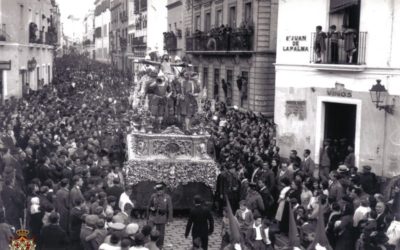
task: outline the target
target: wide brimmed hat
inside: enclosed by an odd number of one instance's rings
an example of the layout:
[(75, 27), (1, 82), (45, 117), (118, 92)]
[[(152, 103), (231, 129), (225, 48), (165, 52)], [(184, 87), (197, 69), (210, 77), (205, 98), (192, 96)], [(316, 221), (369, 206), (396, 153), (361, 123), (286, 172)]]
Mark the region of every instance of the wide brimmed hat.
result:
[(349, 170), (349, 168), (345, 165), (341, 165), (339, 166), (337, 171), (340, 173), (348, 172)]
[(161, 182), (157, 183), (154, 187), (155, 190), (161, 190), (165, 188), (165, 184)]

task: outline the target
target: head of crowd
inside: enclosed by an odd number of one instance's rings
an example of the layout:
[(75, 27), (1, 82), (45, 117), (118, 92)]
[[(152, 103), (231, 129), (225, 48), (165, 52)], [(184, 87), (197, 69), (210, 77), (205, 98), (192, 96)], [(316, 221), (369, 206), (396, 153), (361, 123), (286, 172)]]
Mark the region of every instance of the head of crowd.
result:
[[(0, 171), (2, 180), (0, 221), (15, 229), (27, 227), (38, 242), (44, 242), (51, 233), (52, 226), (58, 225), (65, 233), (65, 238), (59, 239), (56, 244), (61, 244), (70, 249), (98, 249), (100, 245), (106, 244), (124, 249), (157, 241), (160, 235), (159, 231), (135, 217), (135, 201), (128, 199), (121, 203), (121, 196), (132, 198), (132, 186), (125, 184), (125, 173), (122, 168), (125, 160), (125, 136), (130, 125), (130, 94), (134, 87), (132, 80), (107, 65), (89, 60), (77, 55), (66, 55), (57, 59), (53, 82), (36, 91), (31, 90), (21, 99), (12, 98), (5, 101), (0, 110)], [(400, 233), (392, 229), (395, 224), (400, 232), (400, 181), (395, 180), (383, 190), (371, 166), (356, 167), (354, 147), (345, 140), (325, 140), (320, 153), (319, 165), (314, 163), (313, 152), (308, 149), (292, 149), (288, 155), (281, 156), (276, 137), (277, 126), (269, 117), (236, 107), (227, 107), (222, 101), (214, 104), (207, 100), (203, 103), (204, 116), (210, 136), (207, 148), (208, 153), (218, 163), (220, 173), (218, 177), (213, 209), (225, 219), (228, 200), (240, 228), (242, 238), (250, 250), (252, 245), (249, 230), (260, 224), (275, 233), (288, 234), (290, 226), (289, 212), (293, 212), (302, 248), (307, 248), (315, 241), (317, 221), (322, 213), (328, 240), (333, 249), (354, 249), (359, 245), (375, 247), (397, 244), (400, 237)], [(222, 245), (229, 246), (230, 230), (221, 236)], [(302, 150), (301, 156), (297, 150)]]

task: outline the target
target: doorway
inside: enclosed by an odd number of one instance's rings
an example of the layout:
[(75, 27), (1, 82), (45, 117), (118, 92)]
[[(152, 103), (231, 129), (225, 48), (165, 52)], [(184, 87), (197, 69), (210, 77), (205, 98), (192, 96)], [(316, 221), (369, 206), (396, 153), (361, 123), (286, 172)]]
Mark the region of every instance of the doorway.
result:
[(334, 139), (339, 138), (339, 143), (341, 139), (346, 138), (347, 144), (351, 144), (354, 146), (355, 162), (356, 166), (358, 166), (360, 158), (361, 127), (362, 107), (362, 103), (361, 99), (326, 96), (318, 96), (317, 99), (316, 125), (315, 132), (316, 132), (314, 154), (315, 160), (319, 165), (320, 161), (320, 156), (322, 149), (324, 139)]
[(353, 104), (334, 103), (330, 102), (324, 102), (325, 109), (324, 134), (324, 139), (328, 139), (332, 140), (343, 141), (345, 140), (348, 145), (354, 145), (355, 141), (356, 122), (357, 106)]

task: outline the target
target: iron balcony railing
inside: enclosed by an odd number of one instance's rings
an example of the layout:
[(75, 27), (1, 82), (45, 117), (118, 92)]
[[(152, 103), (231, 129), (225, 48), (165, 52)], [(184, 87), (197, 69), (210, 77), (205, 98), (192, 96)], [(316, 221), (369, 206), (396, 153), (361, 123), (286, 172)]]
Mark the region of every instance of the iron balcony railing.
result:
[(367, 32), (356, 32), (352, 31), (350, 32), (340, 32), (335, 34), (323, 33), (318, 35), (314, 32), (311, 36), (311, 42), (310, 61), (311, 63), (334, 64), (350, 64), (361, 65), (365, 64), (366, 48)]
[(196, 33), (192, 36), (186, 37), (186, 50), (195, 52), (204, 51), (251, 51), (253, 46), (252, 47), (253, 39), (253, 32), (246, 30), (237, 30), (236, 31), (217, 33), (219, 34), (207, 34), (200, 32)]

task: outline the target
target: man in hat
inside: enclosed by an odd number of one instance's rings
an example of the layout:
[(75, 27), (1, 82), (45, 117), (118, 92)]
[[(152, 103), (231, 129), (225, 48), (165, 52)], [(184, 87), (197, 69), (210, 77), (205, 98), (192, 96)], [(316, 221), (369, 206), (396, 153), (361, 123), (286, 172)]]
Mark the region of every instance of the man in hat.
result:
[(157, 242), (157, 246), (162, 249), (164, 242), (165, 230), (165, 226), (168, 222), (172, 221), (173, 213), (172, 200), (169, 195), (165, 193), (165, 185), (162, 183), (157, 183), (155, 187), (156, 193), (152, 194), (149, 201), (148, 210), (148, 219), (149, 223), (153, 224), (158, 231), (159, 231), (160, 235), (159, 241)]
[(200, 237), (202, 249), (207, 250), (208, 248), (208, 236), (212, 234), (214, 230), (214, 221), (210, 210), (204, 207), (202, 198), (198, 195), (195, 195), (194, 200), (194, 208), (191, 210), (187, 224), (185, 234), (185, 238), (187, 238), (191, 230), (192, 232), (192, 240), (196, 240), (195, 239)]
[(376, 193), (377, 192), (378, 182), (377, 178), (375, 174), (370, 171), (372, 170), (371, 166), (367, 165), (366, 165), (364, 166), (363, 167), (363, 171), (359, 176), (359, 182), (364, 191), (370, 195), (372, 195)]

